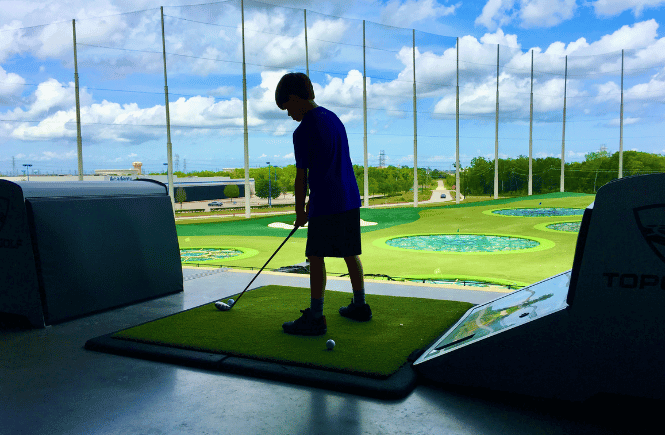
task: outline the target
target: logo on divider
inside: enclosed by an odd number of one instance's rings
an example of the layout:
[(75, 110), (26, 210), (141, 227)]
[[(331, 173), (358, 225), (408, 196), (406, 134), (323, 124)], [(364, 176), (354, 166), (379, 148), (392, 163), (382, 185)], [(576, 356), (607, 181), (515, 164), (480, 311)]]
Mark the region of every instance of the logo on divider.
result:
[(648, 245), (661, 260), (665, 263), (665, 205), (652, 205), (634, 209), (637, 224)]
[(1, 232), (3, 228), (6, 221), (8, 212), (9, 204), (9, 200), (6, 198), (1, 198), (0, 196), (0, 230)]

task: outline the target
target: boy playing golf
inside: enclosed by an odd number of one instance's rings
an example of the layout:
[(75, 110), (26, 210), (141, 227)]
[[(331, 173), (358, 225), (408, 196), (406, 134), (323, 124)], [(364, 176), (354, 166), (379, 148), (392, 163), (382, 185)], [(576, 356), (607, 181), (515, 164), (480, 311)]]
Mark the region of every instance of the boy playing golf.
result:
[[(303, 226), (309, 221), (306, 249), (306, 255), (310, 264), (311, 307), (301, 311), (303, 315), (295, 321), (283, 323), (285, 333), (304, 335), (324, 335), (327, 330), (326, 319), (323, 314), (324, 294), (326, 282), (325, 257), (345, 258), (353, 290), (353, 298), (349, 306), (340, 308), (339, 312), (342, 316), (359, 321), (369, 321), (372, 316), (371, 310), (365, 299), (362, 264), (359, 257), (361, 253), (360, 218), (359, 210), (361, 205), (359, 192), (350, 158), (348, 141), (344, 125), (334, 113), (316, 104), (313, 86), (307, 75), (300, 73), (288, 73), (282, 77), (276, 88), (275, 96), (277, 107), (287, 111), (289, 116), (300, 124), (293, 133), (293, 139), (297, 173), (295, 183), (296, 209), (296, 226)], [(306, 190), (308, 181), (310, 190), (309, 201), (305, 207)]]

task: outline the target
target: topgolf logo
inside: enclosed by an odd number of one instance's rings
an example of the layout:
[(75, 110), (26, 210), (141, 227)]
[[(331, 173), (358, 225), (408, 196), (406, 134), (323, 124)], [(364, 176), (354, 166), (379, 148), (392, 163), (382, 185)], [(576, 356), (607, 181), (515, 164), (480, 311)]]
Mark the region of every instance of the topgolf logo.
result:
[(657, 256), (665, 263), (665, 205), (651, 205), (634, 209), (637, 224), (648, 245)]

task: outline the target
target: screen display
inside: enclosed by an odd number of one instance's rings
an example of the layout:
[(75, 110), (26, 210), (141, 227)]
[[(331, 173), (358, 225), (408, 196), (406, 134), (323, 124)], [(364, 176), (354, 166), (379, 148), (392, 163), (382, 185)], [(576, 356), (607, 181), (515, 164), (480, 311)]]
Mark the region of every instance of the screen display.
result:
[(437, 356), (522, 324), (563, 309), (567, 307), (566, 299), (570, 283), (571, 271), (565, 272), (511, 293), (490, 302), (475, 307), (468, 312), (443, 336), (418, 359), (415, 364)]

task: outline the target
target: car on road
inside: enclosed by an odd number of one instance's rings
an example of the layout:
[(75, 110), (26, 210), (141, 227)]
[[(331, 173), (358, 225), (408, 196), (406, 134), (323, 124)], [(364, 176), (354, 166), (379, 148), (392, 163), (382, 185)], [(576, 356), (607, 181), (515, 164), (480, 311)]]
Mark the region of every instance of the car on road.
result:
[(208, 202), (208, 206), (223, 206), (223, 203), (219, 201), (213, 201), (209, 203)]
[(441, 194), (440, 198), (447, 198), (446, 195), (447, 194)]

